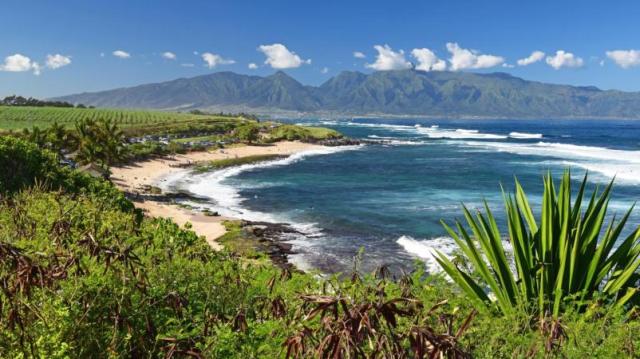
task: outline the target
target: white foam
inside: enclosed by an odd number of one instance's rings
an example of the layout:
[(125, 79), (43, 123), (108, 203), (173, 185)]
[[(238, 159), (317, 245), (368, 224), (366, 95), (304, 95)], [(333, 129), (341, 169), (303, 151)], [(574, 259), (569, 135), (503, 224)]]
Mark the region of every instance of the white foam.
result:
[[(253, 221), (262, 221), (276, 223), (284, 222), (289, 224), (290, 220), (281, 214), (272, 214), (249, 210), (242, 205), (247, 200), (241, 197), (238, 188), (228, 184), (226, 180), (243, 172), (250, 171), (255, 169), (289, 165), (310, 156), (323, 155), (361, 148), (363, 146), (341, 146), (337, 147), (326, 147), (319, 149), (300, 152), (283, 159), (242, 165), (228, 168), (217, 171), (204, 173), (196, 173), (190, 170), (184, 170), (165, 178), (159, 185), (165, 190), (182, 190), (210, 200), (206, 203), (188, 203), (193, 206), (207, 208), (217, 212), (224, 216), (235, 217)], [(291, 223), (292, 227), (311, 237), (320, 235), (322, 229), (315, 223)]]
[[(453, 239), (445, 236), (424, 240), (417, 240), (408, 236), (401, 236), (396, 242), (407, 252), (423, 260), (429, 272), (436, 273), (443, 271), (440, 265), (435, 259), (437, 250), (449, 259), (452, 259), (458, 247)], [(513, 249), (509, 240), (503, 239), (501, 243), (504, 249), (511, 270), (514, 275), (517, 273), (513, 259)], [(483, 253), (482, 257), (486, 264), (490, 264)]]
[(421, 128), (417, 129), (418, 133), (425, 135), (430, 138), (441, 139), (506, 139), (508, 136), (503, 135), (484, 133), (479, 132), (478, 130), (460, 129), (445, 129), (435, 128), (429, 127), (431, 128)]
[(607, 178), (615, 177), (619, 180), (626, 183), (640, 184), (640, 151), (611, 149), (610, 148), (569, 144), (541, 142), (526, 144), (518, 143), (467, 141), (462, 144), (483, 149), (525, 155), (549, 157), (559, 159), (557, 165), (579, 167)]
[(379, 139), (398, 139), (398, 137), (388, 136), (369, 135), (366, 137), (370, 138)]
[(400, 125), (380, 123), (364, 123), (348, 121), (339, 122), (333, 121), (322, 121), (318, 124), (358, 127), (375, 128), (384, 129), (397, 132), (409, 132), (436, 139), (479, 139), (486, 140), (505, 139), (509, 136), (499, 134), (483, 133), (474, 129), (441, 129), (438, 124), (425, 127), (419, 124), (411, 125)]
[(436, 251), (439, 251), (449, 258), (451, 258), (458, 247), (452, 238), (448, 237), (438, 237), (426, 240), (417, 240), (412, 237), (403, 235), (395, 242), (399, 245), (407, 252), (423, 260), (429, 272), (434, 273), (440, 272), (442, 270), (439, 264), (435, 259)]
[(509, 135), (510, 138), (519, 139), (540, 139), (544, 136), (543, 135), (539, 133), (529, 133), (515, 132), (511, 132)]

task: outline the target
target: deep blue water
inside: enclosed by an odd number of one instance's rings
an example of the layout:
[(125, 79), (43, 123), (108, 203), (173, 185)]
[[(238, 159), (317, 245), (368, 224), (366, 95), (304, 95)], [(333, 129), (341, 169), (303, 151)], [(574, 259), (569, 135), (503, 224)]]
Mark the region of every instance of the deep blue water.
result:
[[(441, 218), (450, 222), (461, 217), (461, 202), (472, 208), (479, 208), (486, 199), (501, 223), (503, 217), (500, 184), (512, 191), (514, 175), (518, 177), (535, 205), (539, 205), (542, 188), (542, 176), (549, 171), (559, 176), (565, 168), (571, 168), (573, 177), (578, 181), (588, 169), (592, 185), (605, 184), (618, 174), (611, 211), (620, 214), (640, 197), (640, 121), (544, 120), (479, 120), (361, 119), (329, 121), (313, 120), (293, 122), (331, 127), (351, 137), (366, 139), (385, 139), (387, 145), (374, 145), (304, 158), (271, 166), (259, 166), (229, 173), (220, 182), (225, 186), (222, 190), (217, 186), (209, 187), (211, 176), (200, 180), (200, 189), (218, 199), (233, 187), (237, 211), (247, 211), (257, 215), (272, 215), (273, 219), (295, 223), (308, 230), (312, 235), (294, 240), (295, 248), (302, 253), (295, 260), (328, 272), (348, 270), (351, 266), (353, 257), (360, 247), (364, 247), (367, 270), (379, 264), (388, 264), (394, 267), (407, 267), (418, 257), (433, 265), (430, 252), (434, 248), (449, 252), (453, 247), (440, 222)], [(640, 222), (640, 210), (631, 218), (635, 226)]]

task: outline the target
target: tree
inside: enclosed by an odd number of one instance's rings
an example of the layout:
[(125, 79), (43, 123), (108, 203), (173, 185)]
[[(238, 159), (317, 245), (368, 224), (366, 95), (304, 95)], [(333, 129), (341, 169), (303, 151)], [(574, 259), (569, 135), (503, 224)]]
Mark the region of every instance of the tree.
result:
[(240, 126), (236, 129), (236, 135), (238, 139), (249, 144), (250, 144), (257, 140), (259, 134), (259, 130), (258, 126), (252, 123), (248, 123)]
[(124, 157), (124, 134), (112, 120), (102, 120), (96, 121), (90, 120), (86, 120), (76, 123), (76, 160), (80, 163), (86, 164), (93, 163), (106, 167), (115, 163)]

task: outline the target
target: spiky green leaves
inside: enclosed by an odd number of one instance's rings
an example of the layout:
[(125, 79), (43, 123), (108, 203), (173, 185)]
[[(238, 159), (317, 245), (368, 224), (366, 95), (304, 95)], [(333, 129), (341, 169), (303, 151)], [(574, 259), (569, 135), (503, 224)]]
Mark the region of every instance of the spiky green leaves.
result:
[(442, 222), (473, 268), (475, 273), (469, 273), (455, 265), (441, 253), (437, 253), (436, 259), (454, 282), (458, 284), (469, 297), (485, 307), (490, 306), (489, 291), (497, 298), (495, 302), (501, 313), (511, 313), (518, 304), (529, 305), (536, 303), (537, 311), (541, 316), (550, 313), (557, 318), (566, 303), (571, 302), (579, 307), (598, 292), (622, 306), (637, 298), (638, 288), (634, 287), (639, 276), (637, 271), (640, 264), (640, 227), (619, 242), (620, 237), (632, 211), (633, 207), (617, 222), (614, 216), (609, 225), (605, 225), (613, 181), (600, 193), (595, 189), (584, 212), (582, 206), (587, 179), (585, 175), (573, 203), (570, 174), (567, 170), (563, 176), (557, 192), (551, 174), (545, 177), (540, 217), (536, 219), (525, 193), (517, 179), (515, 196), (504, 194), (508, 229), (508, 238), (513, 249), (513, 261), (508, 260), (502, 243), (503, 239), (491, 211), (485, 203), (485, 213), (478, 211), (474, 217), (467, 208), (463, 208), (466, 224), (472, 233), (468, 233), (462, 223), (456, 221), (456, 231)]

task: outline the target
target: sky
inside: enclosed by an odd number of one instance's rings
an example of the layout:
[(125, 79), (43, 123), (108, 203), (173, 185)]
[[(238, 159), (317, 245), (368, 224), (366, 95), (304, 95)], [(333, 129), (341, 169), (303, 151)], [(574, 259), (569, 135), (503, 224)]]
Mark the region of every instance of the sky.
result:
[(304, 84), (318, 85), (344, 70), (369, 72), (409, 68), (424, 71), (506, 72), (529, 80), (576, 85), (592, 85), (604, 88), (640, 92), (640, 1), (515, 1), (412, 1), (332, 1), (312, 1), (96, 0), (3, 0), (0, 6), (0, 96), (15, 94), (43, 98), (88, 91), (95, 91), (226, 71), (264, 76), (281, 69)]

